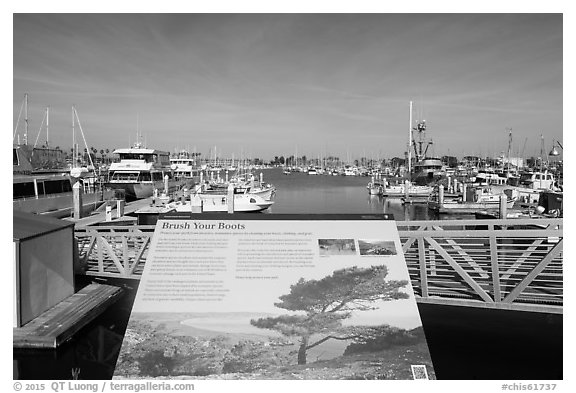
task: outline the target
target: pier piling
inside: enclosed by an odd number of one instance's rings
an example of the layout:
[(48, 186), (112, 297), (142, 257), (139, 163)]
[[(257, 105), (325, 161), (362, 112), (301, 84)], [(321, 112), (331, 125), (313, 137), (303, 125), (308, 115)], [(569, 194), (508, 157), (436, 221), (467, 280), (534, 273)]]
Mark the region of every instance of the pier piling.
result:
[(441, 183), (441, 185), (439, 185), (439, 202), (440, 206), (442, 206), (444, 202), (444, 187)]
[(501, 194), (500, 196), (499, 203), (499, 211), (500, 219), (506, 219), (507, 217), (507, 197), (505, 194)]
[(82, 198), (83, 189), (82, 191), (81, 181), (78, 178), (76, 180), (72, 187), (73, 191), (73, 204), (74, 218), (77, 219), (81, 219), (82, 217), (82, 205), (83, 207)]
[(234, 212), (234, 186), (231, 184), (228, 185), (227, 194), (227, 205), (228, 209), (227, 210), (229, 214), (233, 214)]

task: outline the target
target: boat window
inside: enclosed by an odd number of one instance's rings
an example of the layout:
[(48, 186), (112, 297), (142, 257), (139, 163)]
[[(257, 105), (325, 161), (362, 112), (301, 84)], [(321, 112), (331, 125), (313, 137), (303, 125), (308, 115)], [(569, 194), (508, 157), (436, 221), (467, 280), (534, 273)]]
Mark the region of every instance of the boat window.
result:
[(118, 172), (114, 172), (111, 178), (111, 180), (118, 181), (137, 181), (138, 179), (138, 172), (120, 172), (116, 171)]
[(152, 173), (152, 180), (155, 181), (161, 181), (163, 180), (162, 173), (160, 172), (156, 172)]
[(23, 198), (28, 197), (34, 197), (35, 195), (34, 185), (33, 182), (27, 182), (23, 183), (14, 183), (13, 186), (13, 199)]
[(250, 203), (256, 203), (256, 200), (254, 198), (250, 198)]
[(46, 195), (53, 194), (57, 194), (65, 192), (69, 192), (73, 190), (72, 189), (69, 181), (67, 180), (52, 180), (48, 181), (48, 180), (44, 182), (44, 190)]
[(17, 149), (13, 149), (13, 165), (15, 166), (19, 165), (19, 161), (18, 156)]
[(40, 181), (37, 181), (37, 184), (38, 196), (43, 196), (45, 193), (44, 186), (44, 182)]
[(151, 176), (149, 172), (141, 172), (140, 175), (140, 181), (151, 181)]

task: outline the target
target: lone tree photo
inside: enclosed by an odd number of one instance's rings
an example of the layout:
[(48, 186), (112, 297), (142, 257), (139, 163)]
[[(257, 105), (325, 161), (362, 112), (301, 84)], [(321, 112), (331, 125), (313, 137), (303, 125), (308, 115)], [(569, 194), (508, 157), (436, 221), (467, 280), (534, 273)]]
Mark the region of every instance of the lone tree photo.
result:
[[(389, 301), (409, 298), (409, 294), (399, 291), (408, 284), (408, 280), (384, 280), (388, 273), (387, 267), (383, 265), (364, 268), (353, 267), (337, 270), (331, 275), (318, 280), (306, 280), (302, 278), (290, 288), (290, 293), (278, 297), (281, 301), (273, 304), (277, 307), (292, 311), (304, 311), (305, 315), (283, 315), (276, 317), (259, 318), (250, 322), (255, 327), (274, 330), (290, 337), (300, 337), (300, 344), (298, 352), (298, 365), (306, 364), (306, 355), (308, 350), (321, 344), (331, 339), (340, 340), (360, 339), (377, 334), (381, 329), (377, 327), (342, 326), (342, 321), (351, 317), (353, 311), (364, 311), (377, 309), (376, 302), (381, 301)], [(322, 337), (310, 343), (313, 335)]]

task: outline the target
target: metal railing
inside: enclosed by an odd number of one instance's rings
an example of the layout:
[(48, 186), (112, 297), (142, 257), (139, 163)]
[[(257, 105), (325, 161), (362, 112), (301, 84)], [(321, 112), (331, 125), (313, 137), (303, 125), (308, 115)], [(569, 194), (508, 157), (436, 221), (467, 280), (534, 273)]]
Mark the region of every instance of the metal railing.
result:
[[(562, 219), (510, 219), (506, 220), (462, 220), (397, 222), (399, 234), (412, 283), (418, 302), (543, 312), (562, 313), (563, 299), (563, 263), (562, 252), (563, 240)], [(75, 230), (79, 253), (79, 264), (84, 274), (94, 276), (140, 279), (152, 238), (154, 225), (142, 226), (109, 226), (89, 227)]]
[(562, 313), (563, 297), (563, 261), (562, 254), (563, 240), (562, 219), (511, 219), (507, 220), (466, 220), (397, 222), (399, 233), (414, 290), (420, 303), (430, 303), (557, 313)]

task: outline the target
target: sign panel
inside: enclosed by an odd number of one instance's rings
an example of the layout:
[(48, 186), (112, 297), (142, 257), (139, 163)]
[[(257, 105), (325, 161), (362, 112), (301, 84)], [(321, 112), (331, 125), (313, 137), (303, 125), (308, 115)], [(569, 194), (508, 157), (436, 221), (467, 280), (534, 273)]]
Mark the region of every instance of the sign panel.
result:
[(269, 219), (205, 219), (205, 215), (198, 219), (162, 219), (158, 221), (116, 368), (115, 378), (188, 377), (218, 379), (412, 379), (424, 375), (433, 379), (434, 373), (395, 223), (391, 220), (347, 219), (343, 220)]

